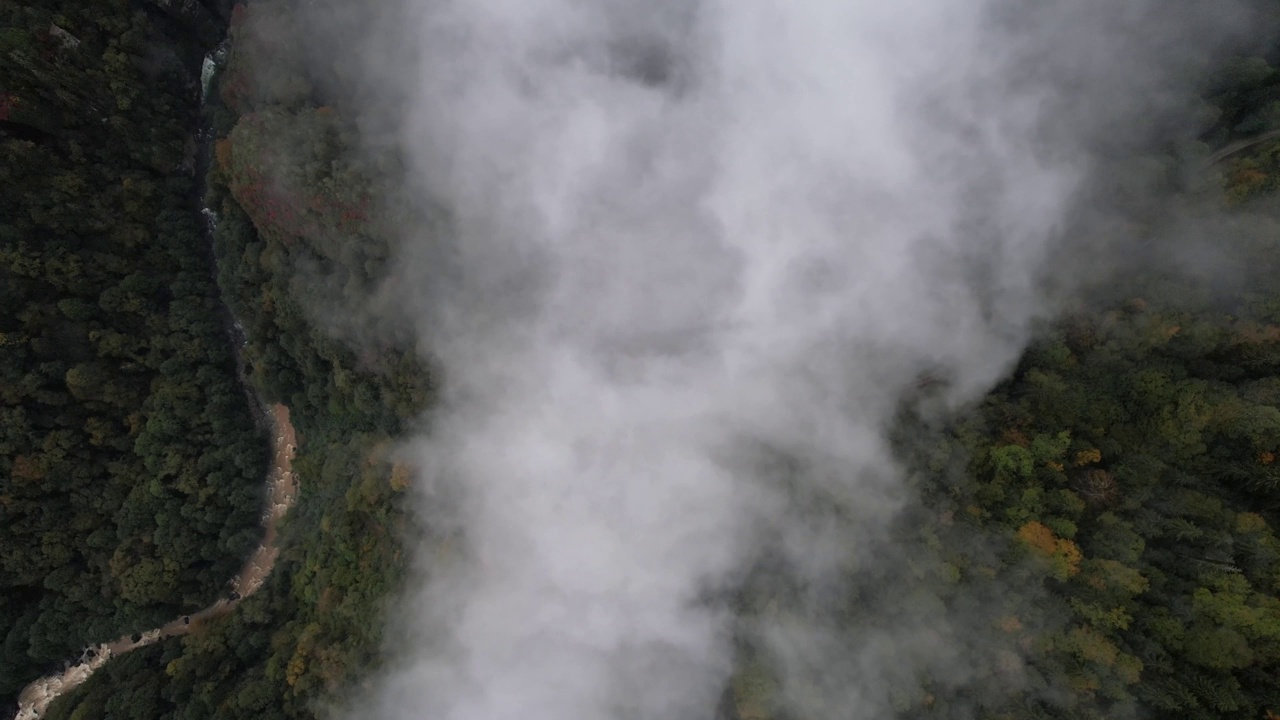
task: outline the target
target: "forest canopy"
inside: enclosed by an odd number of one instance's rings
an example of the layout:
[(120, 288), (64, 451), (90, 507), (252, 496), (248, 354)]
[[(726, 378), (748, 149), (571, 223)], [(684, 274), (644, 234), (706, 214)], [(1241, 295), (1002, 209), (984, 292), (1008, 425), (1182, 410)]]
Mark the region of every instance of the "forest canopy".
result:
[[(403, 501), (412, 473), (394, 461), (394, 440), (432, 405), (438, 379), (407, 338), (372, 327), (354, 342), (315, 308), (360, 307), (388, 273), (396, 179), (358, 158), (354, 129), (360, 111), (332, 77), (303, 62), (288, 0), (265, 0), (231, 8), (200, 2), (179, 13), (166, 2), (8, 3), (0, 13), (0, 308), (0, 326), (0, 698), (76, 655), (84, 644), (155, 625), (209, 602), (256, 542), (267, 447), (236, 368), (262, 397), (289, 405), (302, 443), (295, 465), (303, 494), (282, 528), (282, 555), (264, 590), (193, 632), (113, 660), (80, 689), (53, 703), (50, 718), (310, 718), (366, 681), (382, 662), (384, 614), (409, 568), (408, 541), (447, 556), (449, 543), (410, 518)], [(973, 408), (940, 422), (926, 411), (931, 382), (901, 407), (895, 448), (921, 504), (894, 526), (902, 562), (848, 580), (842, 643), (855, 644), (871, 619), (962, 610), (990, 631), (964, 688), (927, 675), (892, 689), (902, 718), (1273, 718), (1280, 714), (1280, 204), (1280, 72), (1268, 58), (1231, 60), (1205, 84), (1201, 105), (1211, 109), (1197, 149), (1209, 187), (1168, 199), (1248, 221), (1212, 227), (1243, 269), (1228, 283), (1151, 268), (1116, 287), (1111, 279), (1043, 331), (1009, 377)], [(778, 661), (743, 637), (722, 713), (743, 720), (786, 719), (774, 682)], [(738, 592), (734, 606), (743, 619), (776, 611), (788, 588), (752, 578)], [(200, 61), (229, 27), (230, 52), (201, 109)], [(1164, 147), (1143, 160), (1172, 169), (1185, 159)], [(208, 164), (199, 163), (200, 127), (207, 127)], [(202, 203), (217, 220), (206, 239)], [(248, 340), (237, 347), (233, 316)]]
[(256, 528), (267, 449), (236, 370), (196, 204), (192, 131), (196, 118), (200, 59), (220, 32), (220, 18), (206, 10), (168, 14), (153, 6), (96, 3), (6, 3), (0, 11), (0, 96), (5, 97), (0, 136), (0, 308), (0, 498), (0, 696), (13, 697), (26, 682), (74, 657), (85, 644), (153, 625), (212, 600), (257, 540)]

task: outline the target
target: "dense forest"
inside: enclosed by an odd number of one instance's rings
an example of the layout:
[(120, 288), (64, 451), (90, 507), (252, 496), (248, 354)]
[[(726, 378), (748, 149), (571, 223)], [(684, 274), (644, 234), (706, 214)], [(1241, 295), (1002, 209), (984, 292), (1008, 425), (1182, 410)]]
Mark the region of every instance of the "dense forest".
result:
[[(255, 86), (250, 66), (269, 48), (239, 28), (250, 13), (240, 6), (227, 13), (235, 42), (224, 73), (209, 94), (206, 121), (220, 138), (213, 148), (206, 198), (194, 198), (193, 162), (200, 53), (186, 66), (168, 106), (144, 108), (163, 119), (135, 120), (133, 127), (165, 126), (186, 156), (154, 173), (174, 189), (136, 210), (151, 226), (112, 225), (89, 211), (125, 215), (127, 194), (115, 205), (84, 210), (85, 222), (122, 233), (137, 233), (130, 245), (107, 238), (86, 266), (120, 268), (109, 293), (95, 290), (94, 305), (119, 304), (142, 318), (108, 316), (103, 329), (72, 325), (56, 314), (80, 295), (51, 280), (22, 299), (53, 333), (107, 336), (130, 351), (128, 365), (104, 353), (98, 372), (128, 373), (140, 408), (108, 408), (99, 397), (81, 397), (76, 379), (65, 367), (53, 378), (80, 426), (99, 413), (118, 428), (103, 461), (125, 496), (83, 526), (59, 522), (75, 515), (78, 484), (37, 485), (42, 493), (3, 490), (6, 512), (47, 518), (68, 547), (103, 553), (89, 568), (71, 564), (53, 545), (50, 527), (5, 522), (4, 553), (39, 565), (15, 577), (12, 585), (30, 584), (34, 618), (48, 604), (45, 622), (70, 635), (52, 646), (16, 611), (3, 657), (22, 672), (4, 672), (6, 698), (56, 661), (73, 658), (86, 642), (157, 624), (209, 601), (257, 541), (265, 447), (235, 380), (232, 345), (222, 325), (198, 209), (201, 199), (218, 217), (213, 242), (223, 299), (250, 339), (242, 351), (249, 378), (264, 397), (289, 404), (301, 446), (293, 468), (303, 479), (302, 496), (282, 530), (284, 552), (264, 590), (246, 600), (233, 616), (111, 662), (78, 692), (51, 707), (49, 717), (293, 717), (309, 715), (312, 701), (374, 665), (381, 629), (379, 610), (404, 562), (398, 541), (407, 530), (394, 498), (407, 485), (407, 472), (389, 462), (390, 438), (430, 400), (429, 373), (411, 350), (386, 337), (376, 351), (354, 352), (304, 307), (356, 297), (379, 276), (386, 245), (366, 230), (370, 190), (357, 173), (338, 170), (344, 130), (331, 110), (306, 105), (306, 84)], [(169, 593), (170, 605), (133, 606), (125, 593), (109, 626), (78, 622), (103, 611), (98, 589), (84, 573), (102, 572), (104, 588), (126, 584), (137, 571), (116, 547), (118, 534), (128, 549), (144, 545), (127, 531), (177, 554), (186, 548), (174, 534), (202, 530), (197, 511), (237, 530), (214, 564), (179, 555), (201, 585), (183, 586), (183, 575), (146, 576)], [(197, 365), (171, 345), (175, 288), (191, 287), (204, 302), (181, 317), (204, 332)], [(80, 180), (84, 202), (101, 201), (88, 188), (117, 185), (129, 158), (67, 156), (66, 166), (105, 177)], [(44, 152), (29, 171), (56, 186), (49, 156), (65, 148), (27, 133), (6, 136), (8, 151)], [(11, 254), (50, 234), (35, 221), (6, 233), (6, 272), (24, 268)], [(71, 605), (51, 589), (89, 588), (94, 605)], [(117, 14), (145, 28), (153, 13), (122, 3)], [(76, 476), (98, 484), (103, 471), (76, 454)], [(88, 256), (88, 229), (67, 228), (68, 244)], [(172, 507), (150, 505), (136, 515), (130, 501), (152, 502), (163, 487), (172, 495)], [(72, 365), (80, 361), (60, 338), (45, 351)], [(92, 452), (97, 446), (79, 426), (65, 444)], [(122, 132), (93, 140), (93, 146), (123, 152)], [(134, 69), (150, 64), (141, 46), (119, 62)], [(218, 473), (224, 455), (242, 459), (234, 479)], [(182, 397), (173, 397), (166, 372), (181, 374)], [(137, 105), (166, 100), (159, 92), (138, 92)], [(29, 9), (33, 25), (52, 23), (53, 14)], [(199, 378), (222, 394), (193, 395)], [(170, 426), (159, 412), (190, 412)], [(198, 474), (202, 481), (186, 494), (185, 474)], [(63, 283), (55, 259), (43, 272)], [(51, 193), (41, 201), (66, 205), (71, 199)], [(99, 552), (93, 531), (114, 541)], [(159, 454), (166, 464), (152, 468), (145, 453)], [(218, 42), (214, 35), (199, 44), (201, 54)], [(55, 570), (66, 578), (55, 586), (46, 577)], [(88, 32), (57, 15), (70, 32)], [(126, 261), (103, 256), (132, 250)], [(105, 505), (101, 492), (84, 501)], [(144, 322), (162, 307), (170, 314)], [(15, 465), (28, 455), (17, 445)], [(218, 505), (235, 502), (234, 513)]]
[(0, 307), (0, 491), (0, 696), (12, 698), (26, 682), (74, 657), (86, 643), (131, 632), (211, 601), (254, 545), (267, 448), (249, 401), (240, 386), (196, 205), (194, 126), (202, 55), (222, 31), (217, 10), (202, 7), (180, 12), (161, 4), (114, 2), (61, 3), (55, 12), (44, 3), (7, 3), (0, 10)]
[[(358, 106), (344, 99), (339, 69), (310, 64), (287, 0), (242, 4), (62, 1), (9, 3), (0, 8), (0, 299), (13, 311), (0, 318), (0, 638), (0, 699), (75, 655), (84, 644), (157, 624), (210, 601), (257, 539), (266, 443), (238, 379), (229, 318), (240, 320), (249, 342), (239, 351), (257, 393), (290, 406), (300, 441), (301, 498), (283, 525), (283, 554), (264, 590), (190, 634), (114, 659), (78, 690), (50, 706), (54, 718), (308, 718), (370, 677), (381, 661), (383, 613), (425, 534), (402, 506), (411, 473), (394, 462), (393, 443), (432, 404), (436, 375), (391, 323), (341, 324), (327, 308), (361, 308), (387, 276), (391, 226), (410, 212), (394, 191), (394, 166), (356, 157)], [(890, 690), (902, 717), (1095, 718), (1132, 716), (1261, 719), (1280, 716), (1280, 260), (1280, 137), (1280, 71), (1267, 58), (1234, 59), (1203, 86), (1204, 101), (1214, 109), (1196, 145), (1140, 159), (1169, 177), (1160, 209), (1184, 209), (1148, 223), (1155, 239), (1174, 221), (1214, 237), (1236, 260), (1226, 281), (1153, 263), (1120, 284), (1110, 277), (1040, 335), (1009, 378), (969, 412), (938, 418), (927, 383), (904, 403), (895, 439), (921, 503), (896, 523), (897, 563), (880, 565), (845, 584), (843, 638), (852, 648), (871, 624), (898, 617), (954, 615), (985, 631), (962, 684), (940, 672), (902, 680)], [(743, 720), (790, 718), (775, 692), (776, 663), (750, 635), (751, 618), (785, 611), (787, 587), (773, 580), (745, 584), (737, 601), (745, 630), (723, 714)], [(230, 51), (200, 110), (200, 60), (225, 33)], [(207, 170), (198, 160), (197, 130), (203, 123), (213, 138)], [(213, 211), (212, 259), (198, 207)], [(1189, 164), (1201, 182), (1184, 182)]]

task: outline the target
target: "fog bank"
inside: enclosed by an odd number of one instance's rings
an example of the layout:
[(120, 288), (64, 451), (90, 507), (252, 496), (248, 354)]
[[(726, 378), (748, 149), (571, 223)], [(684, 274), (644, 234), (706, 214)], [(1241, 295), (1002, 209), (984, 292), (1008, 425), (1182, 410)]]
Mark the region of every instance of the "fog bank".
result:
[(1190, 80), (1220, 42), (1244, 32), (1246, 15), (1223, 2), (845, 1), (423, 0), (382, 5), (360, 41), (377, 128), (392, 128), (408, 159), (410, 192), (445, 209), (447, 231), (406, 226), (385, 301), (414, 317), (422, 349), (444, 365), (447, 388), (429, 437), (406, 440), (417, 466), (416, 500), (426, 524), (458, 533), (445, 562), (433, 547), (392, 631), (404, 644), (359, 716), (461, 720), (712, 717), (735, 663), (733, 591), (765, 556), (808, 595), (782, 620), (752, 630), (773, 656), (782, 700), (799, 717), (883, 717), (891, 712), (889, 686), (924, 669), (964, 683), (963, 648), (941, 643), (937, 627), (965, 628), (964, 617), (935, 617), (931, 625), (885, 626), (868, 638), (842, 638), (825, 599), (845, 574), (891, 557), (885, 528), (911, 500), (888, 446), (887, 429), (901, 398), (924, 374), (946, 380), (946, 401), (955, 406), (981, 395), (1015, 362), (1034, 322), (1049, 316), (1071, 285), (1072, 230), (1092, 212), (1084, 194), (1099, 159), (1178, 132)]

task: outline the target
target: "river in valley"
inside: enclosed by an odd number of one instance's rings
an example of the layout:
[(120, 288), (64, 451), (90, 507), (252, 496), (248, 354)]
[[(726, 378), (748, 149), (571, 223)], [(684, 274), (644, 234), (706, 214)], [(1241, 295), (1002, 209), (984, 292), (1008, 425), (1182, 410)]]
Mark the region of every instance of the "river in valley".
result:
[(272, 570), (279, 553), (277, 542), (277, 526), (298, 496), (298, 483), (290, 465), (298, 445), (287, 406), (277, 404), (271, 408), (269, 415), (272, 435), (272, 462), (266, 482), (267, 507), (263, 515), (264, 537), (238, 574), (230, 582), (230, 593), (202, 610), (176, 618), (163, 626), (126, 635), (116, 640), (86, 647), (81, 656), (61, 673), (41, 678), (28, 685), (20, 694), (18, 711), (15, 720), (35, 720), (42, 717), (49, 704), (56, 698), (80, 685), (113, 657), (153, 644), (167, 638), (184, 635), (204, 621), (230, 613), (241, 602), (259, 589)]
[[(112, 658), (172, 637), (185, 635), (205, 621), (225, 615), (258, 590), (271, 573), (279, 553), (277, 526), (298, 497), (299, 485), (291, 464), (297, 449), (297, 439), (288, 408), (280, 403), (270, 406), (256, 393), (248, 379), (241, 348), (246, 342), (243, 328), (224, 303), (220, 311), (221, 319), (233, 349), (238, 377), (256, 415), (270, 432), (272, 460), (265, 480), (265, 508), (262, 516), (263, 538), (257, 549), (249, 556), (242, 568), (230, 581), (227, 594), (201, 610), (178, 617), (159, 627), (136, 631), (114, 640), (89, 646), (61, 672), (32, 681), (20, 694), (15, 720), (36, 720), (42, 717), (52, 701), (79, 686)], [(212, 249), (217, 214), (202, 205), (214, 134), (206, 121), (196, 134), (196, 151), (187, 168), (196, 178), (194, 185), (195, 203), (204, 218), (206, 247), (210, 255), (210, 267), (216, 283), (217, 259)], [(211, 80), (228, 50), (226, 41), (205, 58), (200, 75), (200, 103), (202, 116)]]

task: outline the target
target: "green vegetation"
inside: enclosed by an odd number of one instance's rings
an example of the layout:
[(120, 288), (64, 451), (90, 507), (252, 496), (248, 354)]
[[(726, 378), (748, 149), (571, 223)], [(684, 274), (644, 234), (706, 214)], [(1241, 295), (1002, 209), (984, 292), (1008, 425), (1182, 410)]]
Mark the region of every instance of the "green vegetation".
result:
[(282, 555), (265, 587), (232, 613), (189, 634), (108, 664), (76, 693), (51, 705), (48, 718), (286, 718), (311, 716), (316, 699), (348, 687), (377, 664), (383, 625), (380, 612), (407, 564), (399, 543), (408, 529), (397, 499), (407, 488), (408, 470), (390, 461), (391, 442), (431, 399), (430, 373), (409, 346), (366, 326), (359, 355), (335, 337), (318, 308), (342, 306), (349, 313), (381, 275), (388, 247), (369, 224), (370, 180), (343, 161), (346, 132), (331, 109), (305, 106), (296, 94), (309, 88), (305, 82), (254, 83), (245, 78), (247, 59), (269, 51), (247, 21), (250, 14), (274, 11), (266, 5), (236, 8), (232, 19), (233, 50), (211, 96), (211, 111), (218, 137), (206, 201), (219, 217), (214, 240), (223, 297), (243, 326), (250, 342), (243, 350), (251, 380), (268, 400), (287, 403), (300, 441), (294, 469), (301, 481), (301, 498), (281, 527)]
[(202, 9), (179, 14), (122, 2), (4, 3), (0, 13), (0, 260), (0, 513), (0, 697), (11, 698), (26, 682), (76, 656), (85, 643), (113, 638), (209, 603), (255, 543), (266, 449), (245, 394), (239, 386), (195, 205), (192, 156), (199, 64), (205, 48), (216, 39), (219, 20)]
[[(1267, 137), (1280, 128), (1280, 72), (1261, 58), (1253, 57), (1237, 60), (1224, 69), (1214, 88), (1218, 120), (1210, 135), (1211, 140), (1227, 149), (1247, 143), (1250, 138)], [(1280, 190), (1280, 144), (1266, 142), (1223, 158), (1228, 190), (1228, 202), (1236, 204)]]
[[(157, 624), (209, 601), (255, 542), (266, 445), (255, 430), (214, 294), (216, 289), (245, 328), (247, 376), (264, 398), (289, 405), (299, 436), (301, 497), (282, 527), (282, 555), (266, 585), (232, 614), (115, 661), (50, 708), (50, 718), (308, 718), (319, 713), (319, 702), (354, 688), (378, 666), (384, 605), (407, 570), (402, 540), (416, 531), (401, 505), (409, 473), (392, 462), (391, 447), (432, 399), (433, 377), (405, 337), (375, 323), (337, 325), (330, 307), (355, 315), (388, 271), (385, 227), (403, 212), (387, 206), (386, 173), (353, 160), (352, 112), (326, 104), (292, 48), (287, 2), (266, 0), (228, 12), (233, 48), (206, 108), (216, 136), (206, 201), (216, 213), (217, 289), (194, 206), (195, 68), (221, 32), (217, 14), (174, 15), (163, 2), (63, 3), (53, 12), (34, 2), (0, 7), (0, 304), (17, 310), (0, 319), (0, 698), (87, 643)], [(973, 411), (938, 428), (914, 405), (905, 406), (895, 439), (923, 503), (895, 527), (896, 558), (854, 576), (836, 603), (849, 649), (885, 622), (931, 627), (965, 647), (964, 678), (942, 657), (884, 690), (903, 717), (1103, 718), (1145, 711), (1152, 717), (1264, 718), (1280, 708), (1280, 231), (1223, 237), (1249, 268), (1230, 289), (1152, 273), (1073, 312), (1045, 332), (1008, 379)], [(1217, 117), (1203, 139), (1222, 148), (1280, 126), (1280, 73), (1260, 59), (1229, 66), (1209, 95)], [(1280, 139), (1251, 146), (1218, 162), (1227, 203), (1255, 223), (1272, 222), (1280, 148)], [(744, 637), (738, 672), (725, 693), (728, 713), (744, 720), (785, 720), (782, 686), (770, 656)], [(784, 588), (772, 581), (748, 585), (740, 597), (743, 622), (788, 611)], [(946, 617), (963, 617), (968, 627), (946, 627)]]
[[(958, 648), (962, 659), (924, 660), (921, 673), (882, 690), (903, 717), (977, 717), (997, 719), (1151, 717), (1269, 719), (1280, 713), (1280, 325), (1280, 226), (1272, 181), (1280, 141), (1268, 135), (1204, 171), (1222, 180), (1217, 192), (1189, 191), (1165, 204), (1193, 217), (1200, 209), (1233, 209), (1212, 231), (1222, 254), (1238, 263), (1228, 274), (1146, 270), (1121, 287), (1102, 285), (1082, 294), (1093, 298), (1045, 329), (1011, 375), (976, 408), (940, 428), (925, 410), (931, 383), (904, 408), (894, 437), (923, 506), (901, 517), (882, 561), (850, 578), (844, 596), (834, 600), (845, 657), (856, 657), (859, 643), (883, 627), (926, 627), (939, 634), (932, 647)], [(1218, 119), (1204, 137), (1227, 148), (1279, 127), (1280, 72), (1253, 58), (1227, 69), (1212, 97)], [(793, 718), (781, 708), (767, 652), (748, 643), (731, 687), (738, 718)], [(787, 587), (771, 576), (749, 584), (742, 616), (778, 620)], [(1177, 167), (1172, 158), (1151, 158), (1153, 167)], [(834, 716), (838, 708), (820, 708), (810, 716)]]
[[(987, 397), (979, 413), (962, 421), (932, 448), (916, 447), (917, 468), (932, 511), (917, 529), (950, 587), (940, 594), (948, 604), (973, 596), (975, 586), (1044, 589), (1047, 599), (1034, 592), (1007, 593), (985, 609), (985, 623), (1002, 642), (991, 659), (1029, 649), (1031, 689), (1067, 688), (1070, 692), (1025, 708), (1026, 694), (1005, 700), (993, 691), (981, 703), (999, 717), (1111, 717), (1137, 704), (1160, 716), (1252, 718), (1280, 706), (1280, 541), (1276, 535), (1280, 480), (1275, 461), (1280, 445), (1280, 316), (1242, 304), (1216, 313), (1179, 307), (1173, 287), (1152, 286), (1146, 299), (1135, 298), (1117, 310), (1079, 313), (1028, 352), (1014, 377)], [(971, 551), (978, 536), (1006, 539), (994, 556)], [(967, 476), (940, 478), (936, 472), (968, 458)], [(1280, 245), (1268, 251), (1273, 266)]]

